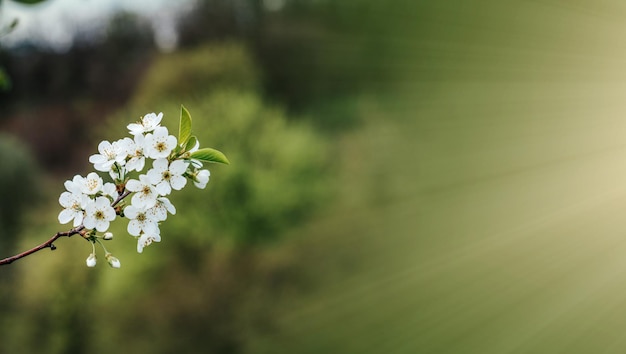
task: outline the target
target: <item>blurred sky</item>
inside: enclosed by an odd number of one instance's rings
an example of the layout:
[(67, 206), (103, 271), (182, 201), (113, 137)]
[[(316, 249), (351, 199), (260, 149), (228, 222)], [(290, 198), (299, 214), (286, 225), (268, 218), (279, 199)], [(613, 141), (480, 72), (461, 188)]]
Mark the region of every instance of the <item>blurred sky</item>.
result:
[(62, 52), (70, 48), (75, 37), (79, 35), (90, 40), (97, 40), (103, 37), (109, 18), (119, 12), (128, 12), (141, 16), (150, 22), (155, 34), (155, 42), (160, 49), (167, 51), (175, 48), (177, 39), (175, 29), (176, 19), (182, 14), (192, 9), (195, 0), (179, 0), (174, 2), (165, 0), (49, 0), (40, 4), (34, 5), (25, 5), (11, 1), (0, 2), (2, 9), (0, 20), (5, 26), (15, 18), (19, 18), (19, 25), (11, 34), (2, 38), (0, 43), (7, 46), (13, 46), (28, 43)]

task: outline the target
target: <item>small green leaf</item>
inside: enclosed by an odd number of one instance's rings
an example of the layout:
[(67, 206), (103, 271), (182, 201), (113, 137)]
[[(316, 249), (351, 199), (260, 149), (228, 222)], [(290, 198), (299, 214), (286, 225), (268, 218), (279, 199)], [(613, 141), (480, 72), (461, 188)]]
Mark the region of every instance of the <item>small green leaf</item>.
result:
[(229, 164), (229, 162), (225, 155), (221, 152), (217, 150), (210, 148), (203, 148), (191, 154), (191, 158), (199, 160), (205, 162), (214, 162), (218, 163)]
[(186, 146), (188, 140), (191, 135), (191, 130), (192, 122), (191, 117), (188, 111), (185, 107), (181, 105), (181, 112), (179, 126), (179, 137), (178, 142), (180, 146)]
[(188, 151), (192, 149), (197, 143), (197, 141), (198, 141), (196, 136), (190, 136), (185, 147), (185, 151)]

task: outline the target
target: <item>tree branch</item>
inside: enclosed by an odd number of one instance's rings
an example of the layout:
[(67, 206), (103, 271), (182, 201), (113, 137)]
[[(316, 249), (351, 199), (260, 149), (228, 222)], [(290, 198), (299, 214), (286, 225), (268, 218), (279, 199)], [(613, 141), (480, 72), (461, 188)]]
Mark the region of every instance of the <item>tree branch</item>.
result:
[[(10, 264), (15, 261), (37, 252), (43, 249), (48, 248), (55, 251), (56, 247), (53, 243), (61, 237), (70, 237), (76, 234), (80, 234), (84, 227), (85, 226), (81, 225), (64, 232), (58, 232), (47, 241), (33, 248), (13, 256), (5, 258), (0, 260), (0, 266)], [(123, 186), (122, 186), (120, 194), (116, 200), (111, 203), (111, 206), (114, 207), (130, 194), (130, 191), (124, 191)]]
[(55, 250), (56, 248), (53, 243), (55, 241), (59, 238), (64, 236), (69, 237), (81, 233), (79, 232), (85, 228), (81, 225), (66, 232), (58, 232), (52, 237), (47, 241), (31, 249), (13, 256), (0, 260), (0, 266), (10, 264), (15, 261), (34, 253), (46, 248), (50, 248), (51, 250)]

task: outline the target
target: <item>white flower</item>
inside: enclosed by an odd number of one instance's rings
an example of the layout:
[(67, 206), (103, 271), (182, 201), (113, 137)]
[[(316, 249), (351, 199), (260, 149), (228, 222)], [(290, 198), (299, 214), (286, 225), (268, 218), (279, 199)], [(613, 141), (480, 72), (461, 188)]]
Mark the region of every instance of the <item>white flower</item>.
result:
[(204, 189), (209, 180), (210, 175), (210, 171), (205, 169), (206, 170), (201, 170), (196, 172), (193, 177), (194, 185), (200, 189)]
[(144, 149), (145, 141), (144, 135), (140, 134), (134, 135), (134, 139), (129, 146), (129, 154), (130, 159), (126, 163), (126, 167), (128, 171), (139, 171), (143, 170), (145, 163)]
[(146, 234), (144, 233), (138, 238), (137, 251), (138, 253), (142, 253), (144, 247), (148, 246), (153, 242), (160, 242), (161, 238), (159, 233), (150, 234)]
[(121, 264), (119, 260), (110, 253), (104, 254), (107, 261), (112, 268), (120, 268), (121, 266)]
[(167, 212), (173, 215), (176, 214), (176, 210), (167, 197), (159, 197), (154, 207), (147, 209), (147, 213), (149, 217), (157, 221), (163, 221), (167, 219)]
[(94, 172), (92, 172), (87, 175), (87, 177), (82, 179), (81, 183), (79, 185), (81, 192), (87, 195), (94, 195), (102, 190), (103, 182), (101, 177)]
[(105, 232), (103, 236), (103, 239), (106, 240), (112, 240), (113, 238), (113, 234), (110, 232)]
[(162, 119), (164, 113), (160, 113), (157, 115), (154, 113), (149, 113), (141, 118), (141, 122), (137, 123), (132, 123), (127, 126), (131, 135), (135, 135), (146, 133), (154, 130), (158, 126)]
[(182, 160), (177, 160), (168, 165), (168, 159), (156, 159), (153, 164), (153, 168), (146, 173), (150, 181), (155, 187), (157, 191), (160, 195), (170, 195), (171, 189), (180, 190), (186, 185), (187, 180), (183, 175), (187, 168), (187, 163)]
[(126, 185), (126, 189), (132, 192), (135, 192), (130, 202), (138, 208), (150, 208), (156, 204), (156, 200), (158, 196), (157, 191), (151, 183), (146, 175), (140, 175), (139, 180), (129, 180)]
[(90, 156), (89, 161), (94, 164), (94, 168), (99, 171), (105, 172), (110, 171), (114, 163), (123, 164), (127, 156), (127, 152), (123, 143), (120, 141), (115, 142), (112, 144), (108, 141), (101, 141), (98, 147), (99, 154), (95, 154)]
[(115, 210), (110, 205), (110, 201), (105, 197), (98, 197), (94, 201), (90, 201), (85, 208), (85, 213), (86, 215), (83, 221), (83, 225), (88, 229), (95, 229), (100, 232), (103, 232), (107, 230), (110, 222), (114, 220), (116, 216)]
[(134, 236), (138, 236), (142, 233), (158, 233), (158, 229), (157, 220), (152, 218), (145, 209), (135, 207), (134, 205), (128, 205), (124, 210), (124, 216), (131, 220), (128, 225), (127, 229), (130, 234)]
[(89, 267), (95, 267), (95, 266), (97, 262), (96, 257), (97, 256), (93, 253), (92, 252), (86, 260), (86, 265)]
[(147, 134), (145, 138), (145, 148), (144, 152), (147, 157), (154, 159), (167, 158), (171, 151), (176, 147), (177, 143), (177, 139), (172, 135), (168, 135), (168, 131), (166, 127), (156, 127), (153, 134)]
[(68, 192), (63, 192), (59, 198), (59, 204), (65, 208), (58, 214), (58, 219), (61, 224), (65, 224), (73, 219), (74, 221), (73, 226), (75, 227), (81, 225), (84, 215), (83, 211), (86, 206), (90, 200), (88, 197), (83, 194), (79, 194)]

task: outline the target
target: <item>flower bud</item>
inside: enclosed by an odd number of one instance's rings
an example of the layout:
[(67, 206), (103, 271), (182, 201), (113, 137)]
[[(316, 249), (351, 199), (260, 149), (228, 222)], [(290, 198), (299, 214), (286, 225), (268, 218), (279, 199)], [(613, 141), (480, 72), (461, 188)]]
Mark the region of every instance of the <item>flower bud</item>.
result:
[(86, 265), (89, 267), (95, 267), (96, 263), (96, 257), (94, 253), (91, 253), (87, 259), (86, 260)]
[(121, 264), (119, 260), (110, 253), (107, 253), (105, 256), (107, 261), (112, 268), (120, 268), (121, 266)]
[(112, 240), (113, 238), (113, 234), (110, 232), (105, 232), (103, 236), (103, 239), (106, 240)]

